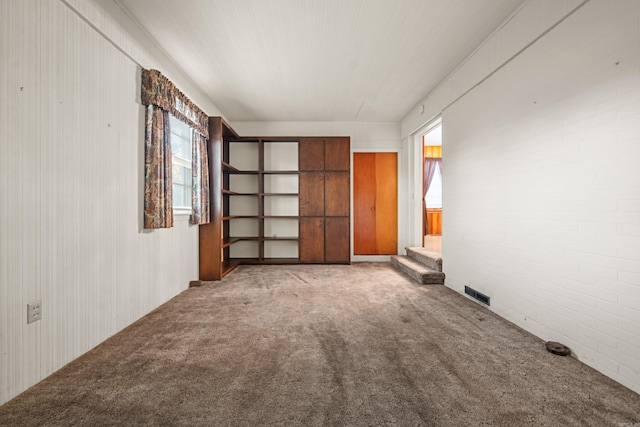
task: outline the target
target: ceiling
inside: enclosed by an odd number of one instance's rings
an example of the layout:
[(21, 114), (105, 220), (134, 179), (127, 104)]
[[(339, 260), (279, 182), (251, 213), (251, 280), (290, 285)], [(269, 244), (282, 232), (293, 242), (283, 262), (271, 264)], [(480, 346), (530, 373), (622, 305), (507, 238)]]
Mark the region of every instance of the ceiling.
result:
[(399, 121), (422, 100), (526, 0), (116, 0), (126, 10), (180, 67), (210, 98), (230, 121)]

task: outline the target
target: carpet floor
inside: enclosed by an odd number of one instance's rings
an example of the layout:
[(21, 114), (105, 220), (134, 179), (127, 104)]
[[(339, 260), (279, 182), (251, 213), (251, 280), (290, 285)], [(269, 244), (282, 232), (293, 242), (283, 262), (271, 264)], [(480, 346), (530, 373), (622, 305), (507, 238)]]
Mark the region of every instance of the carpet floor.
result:
[(417, 285), (384, 263), (366, 263), (349, 266), (242, 266), (220, 282), (213, 282), (186, 291), (0, 408), (0, 426), (99, 426), (118, 425), (203, 426), (640, 426), (640, 396), (570, 357), (556, 356), (547, 352), (543, 342), (446, 287)]

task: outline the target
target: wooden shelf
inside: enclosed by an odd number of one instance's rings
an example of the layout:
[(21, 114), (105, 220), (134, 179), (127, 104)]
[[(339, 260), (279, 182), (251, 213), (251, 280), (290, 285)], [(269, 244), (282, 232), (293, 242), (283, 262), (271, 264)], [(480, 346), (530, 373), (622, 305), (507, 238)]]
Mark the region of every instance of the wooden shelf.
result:
[(260, 173), (259, 171), (249, 170), (240, 170), (232, 166), (228, 165), (229, 167), (230, 168), (224, 167), (223, 168), (223, 173), (225, 173), (229, 175), (259, 175)]
[(225, 189), (223, 189), (222, 192), (224, 195), (241, 196), (298, 196), (298, 193), (247, 193), (237, 192)]
[(221, 269), (221, 277), (225, 276), (233, 270), (239, 265), (239, 262), (231, 260), (224, 260), (226, 261), (222, 262)]
[(299, 171), (284, 170), (280, 171), (274, 170), (271, 170), (267, 171), (263, 171), (259, 172), (262, 174), (269, 175), (298, 175)]
[(262, 193), (252, 193), (238, 192), (226, 189), (223, 189), (222, 192), (223, 195), (242, 196), (260, 196), (264, 194)]
[(222, 239), (222, 247), (224, 248), (229, 246), (236, 242), (240, 241), (240, 238), (230, 237), (225, 237), (227, 238)]
[(296, 215), (235, 215), (233, 216), (227, 216), (220, 218), (225, 221), (236, 219), (297, 219), (300, 217)]
[(249, 174), (258, 175), (260, 172), (256, 170), (240, 170), (228, 163), (224, 161), (221, 162), (222, 167), (222, 171), (231, 174)]
[(234, 216), (227, 216), (220, 218), (224, 221), (226, 221), (236, 219), (258, 219), (261, 217), (254, 215), (236, 215)]
[(222, 166), (222, 170), (228, 172), (239, 172), (239, 170), (228, 163), (223, 161), (221, 162)]
[(296, 264), (300, 263), (299, 258), (266, 258), (262, 259), (258, 258), (232, 258), (228, 261), (243, 264), (255, 265), (270, 264)]
[(268, 241), (298, 241), (299, 239), (299, 237), (295, 236), (291, 236), (273, 237), (269, 237), (265, 236), (263, 239), (263, 240)]
[(244, 236), (240, 237), (227, 237), (222, 240), (222, 248), (230, 246), (235, 243), (242, 241), (259, 241), (259, 237), (255, 237)]

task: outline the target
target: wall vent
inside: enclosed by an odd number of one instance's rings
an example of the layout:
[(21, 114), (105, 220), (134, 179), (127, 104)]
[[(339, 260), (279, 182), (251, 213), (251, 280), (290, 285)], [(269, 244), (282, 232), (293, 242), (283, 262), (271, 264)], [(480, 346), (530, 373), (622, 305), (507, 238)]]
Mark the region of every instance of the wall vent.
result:
[(479, 292), (467, 286), (465, 286), (465, 294), (466, 294), (479, 301), (486, 305), (490, 306), (490, 297)]

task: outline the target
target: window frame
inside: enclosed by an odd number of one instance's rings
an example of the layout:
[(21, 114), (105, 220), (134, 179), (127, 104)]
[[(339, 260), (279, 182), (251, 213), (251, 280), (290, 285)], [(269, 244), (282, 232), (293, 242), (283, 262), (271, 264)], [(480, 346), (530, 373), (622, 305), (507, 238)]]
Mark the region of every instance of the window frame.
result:
[[(425, 200), (425, 205), (427, 209), (431, 208), (436, 209), (442, 209), (442, 178), (441, 163), (437, 164), (433, 179), (431, 185), (424, 198)], [(436, 191), (436, 187), (438, 187), (439, 199), (439, 206), (433, 206), (433, 204), (426, 203), (428, 200), (432, 200), (433, 200), (433, 196)], [(433, 185), (439, 181), (440, 186)], [(428, 196), (431, 191), (431, 199)], [(433, 182), (437, 177), (438, 181)]]
[[(174, 182), (173, 176), (174, 166), (179, 166), (188, 169), (191, 176), (191, 181), (193, 178), (193, 162), (192, 158), (193, 152), (193, 128), (189, 124), (185, 123), (170, 113), (170, 133), (172, 153), (172, 187)], [(189, 129), (189, 159), (175, 154), (173, 140), (174, 136), (182, 138), (178, 133), (173, 130), (174, 129), (173, 124), (177, 123)], [(175, 206), (173, 203), (173, 187), (172, 189), (172, 203), (174, 216), (187, 216), (192, 214), (193, 210), (192, 202), (189, 203), (189, 206)], [(188, 199), (192, 200), (193, 196), (193, 183), (192, 181), (189, 190), (189, 194), (192, 196)]]

